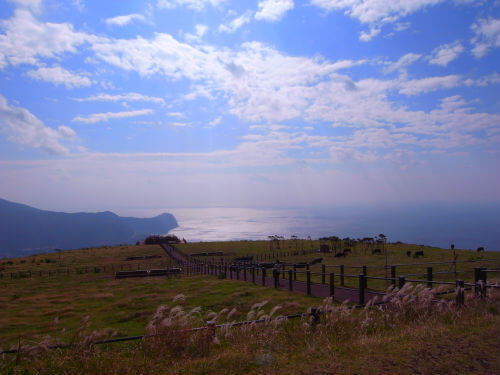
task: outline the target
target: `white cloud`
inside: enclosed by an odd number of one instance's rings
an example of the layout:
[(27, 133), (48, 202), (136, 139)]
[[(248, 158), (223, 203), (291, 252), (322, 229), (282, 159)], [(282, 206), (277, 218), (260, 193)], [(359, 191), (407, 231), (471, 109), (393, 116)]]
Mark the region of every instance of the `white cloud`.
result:
[(381, 32), (381, 29), (376, 27), (371, 27), (369, 32), (362, 31), (360, 34), (359, 39), (364, 42), (367, 42), (371, 40)]
[(279, 21), (285, 14), (287, 12), (294, 8), (294, 4), (293, 0), (262, 0), (258, 2), (259, 11), (255, 15), (255, 19), (259, 20), (263, 20), (273, 22)]
[(394, 22), (400, 18), (429, 6), (435, 5), (445, 0), (401, 0), (397, 1), (375, 0), (311, 0), (312, 4), (327, 11), (340, 10), (345, 10), (345, 13), (358, 20), (363, 23), (388, 22)]
[(16, 9), (12, 18), (0, 21), (0, 27), (5, 33), (0, 35), (0, 69), (8, 64), (17, 65), (22, 63), (29, 64), (36, 64), (41, 57), (48, 58), (55, 58), (61, 56), (64, 52), (77, 53), (76, 47), (86, 42), (95, 41), (96, 38), (80, 32), (75, 32), (72, 25), (68, 23), (43, 23), (36, 20), (29, 11), (22, 9)]
[(491, 49), (500, 47), (500, 19), (490, 18), (486, 19), (479, 19), (478, 22), (472, 25), (471, 28), (475, 35), (471, 40), (473, 46), (472, 52), (476, 58), (481, 58), (487, 54), (488, 54)]
[(144, 15), (135, 13), (135, 14), (124, 15), (116, 16), (111, 18), (107, 18), (105, 21), (106, 24), (112, 26), (124, 26), (135, 21), (145, 21), (145, 18), (146, 19)]
[(447, 89), (455, 87), (459, 85), (461, 80), (461, 75), (448, 75), (446, 76), (429, 77), (418, 79), (414, 79), (402, 82), (400, 87), (399, 92), (406, 95), (415, 95), (432, 91), (440, 89)]
[(90, 86), (92, 83), (88, 77), (76, 74), (69, 71), (59, 66), (55, 66), (50, 68), (45, 67), (41, 67), (36, 70), (31, 70), (26, 73), (34, 79), (52, 83), (56, 85), (63, 85), (69, 89), (77, 87), (83, 87)]
[(67, 139), (74, 139), (76, 136), (76, 132), (71, 128), (67, 126), (62, 125), (58, 127), (58, 131), (61, 137)]
[(75, 138), (75, 132), (70, 128), (65, 126), (61, 126), (56, 130), (47, 126), (40, 120), (27, 110), (20, 107), (9, 106), (6, 99), (0, 93), (0, 129), (8, 134), (10, 140), (18, 144), (25, 145), (34, 148), (40, 149), (49, 154), (66, 154), (70, 151), (60, 143), (61, 139)]
[(409, 65), (410, 65), (419, 59), (420, 59), (421, 55), (419, 54), (412, 53), (408, 53), (403, 56), (397, 61), (392, 63), (388, 63), (388, 65), (384, 70), (384, 72), (389, 73), (390, 73), (397, 70), (401, 70), (405, 68)]
[(107, 101), (114, 102), (121, 101), (130, 102), (134, 101), (143, 102), (149, 102), (159, 104), (165, 104), (164, 99), (157, 97), (147, 96), (132, 92), (131, 93), (110, 95), (112, 94), (105, 94), (103, 93), (85, 98), (76, 98), (75, 100), (80, 102), (91, 101)]
[(244, 25), (250, 22), (252, 18), (252, 11), (246, 11), (245, 13), (238, 17), (234, 19), (226, 25), (222, 24), (218, 27), (220, 32), (233, 33)]
[(459, 41), (456, 42), (439, 46), (433, 51), (432, 55), (429, 59), (429, 63), (437, 65), (446, 66), (452, 61), (456, 59), (465, 49)]
[(186, 41), (191, 42), (200, 42), (208, 30), (208, 26), (203, 24), (198, 24), (196, 25), (195, 26), (195, 32), (194, 34), (190, 33), (186, 33), (185, 36)]
[(167, 114), (168, 116), (181, 118), (185, 116), (184, 113), (180, 112), (168, 112)]
[(208, 123), (209, 127), (214, 127), (220, 124), (222, 119), (222, 116), (219, 116), (213, 120)]
[(196, 11), (200, 11), (204, 9), (208, 4), (215, 7), (221, 4), (227, 0), (158, 0), (157, 4), (158, 8), (172, 9), (184, 6), (188, 8)]
[(365, 41), (369, 41), (380, 32), (382, 25), (389, 23), (396, 23), (395, 30), (400, 31), (407, 27), (405, 23), (398, 22), (401, 18), (418, 11), (440, 3), (445, 2), (445, 0), (400, 0), (396, 1), (384, 0), (310, 0), (311, 4), (316, 6), (326, 11), (344, 10), (346, 14), (354, 18), (358, 19), (361, 23), (370, 25), (370, 31), (360, 33), (360, 40)]
[(492, 84), (496, 84), (500, 83), (500, 73), (492, 73), (492, 74), (475, 79), (469, 78), (465, 80), (464, 79), (464, 84), (468, 86), (486, 86)]
[(153, 114), (153, 110), (149, 109), (142, 109), (144, 110), (139, 110), (119, 112), (112, 112), (98, 113), (92, 114), (86, 117), (82, 116), (78, 116), (74, 117), (72, 121), (76, 122), (91, 123), (106, 122), (111, 119), (129, 118), (139, 116), (149, 115)]

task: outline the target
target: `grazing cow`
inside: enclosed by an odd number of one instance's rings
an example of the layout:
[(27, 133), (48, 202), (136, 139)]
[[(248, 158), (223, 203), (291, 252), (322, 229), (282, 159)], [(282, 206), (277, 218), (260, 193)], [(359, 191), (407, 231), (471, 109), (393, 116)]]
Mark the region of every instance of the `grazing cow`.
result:
[(423, 258), (424, 254), (424, 251), (416, 251), (413, 256), (415, 258), (419, 258), (421, 255)]
[(350, 248), (345, 248), (344, 251), (345, 254), (350, 253), (352, 252)]
[(478, 247), (477, 249), (477, 253), (478, 252), (484, 251), (484, 247)]
[(336, 254), (335, 253), (335, 257), (346, 257), (346, 254), (344, 252), (340, 252)]
[(319, 252), (325, 253), (330, 252), (330, 246), (327, 244), (321, 244), (320, 247)]
[(321, 263), (323, 259), (324, 258), (318, 258), (314, 259), (314, 260), (310, 262), (310, 265), (313, 265), (317, 263)]
[(381, 249), (377, 248), (373, 250), (372, 251), (372, 255), (379, 254), (381, 254)]
[(411, 257), (411, 251), (407, 251), (406, 254), (408, 257)]

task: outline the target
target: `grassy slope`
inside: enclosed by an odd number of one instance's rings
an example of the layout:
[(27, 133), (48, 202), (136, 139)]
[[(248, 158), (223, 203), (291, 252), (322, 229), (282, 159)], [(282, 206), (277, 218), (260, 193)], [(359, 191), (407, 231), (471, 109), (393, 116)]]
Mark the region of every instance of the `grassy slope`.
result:
[[(3, 348), (9, 348), (21, 335), (24, 342), (39, 342), (42, 335), (48, 335), (57, 340), (69, 338), (80, 324), (81, 316), (90, 315), (93, 329), (108, 329), (117, 331), (118, 335), (142, 334), (158, 306), (164, 304), (172, 306), (172, 298), (180, 292), (188, 296), (184, 304), (186, 310), (200, 305), (203, 313), (235, 307), (240, 311), (248, 311), (253, 303), (266, 299), (283, 306), (281, 314), (301, 312), (318, 303), (318, 299), (231, 281), (200, 276), (169, 280), (161, 278), (115, 280), (106, 273), (89, 273), (76, 275), (22, 279), (3, 278), (0, 282), (0, 327)], [(486, 371), (488, 366), (499, 369), (498, 359), (491, 355), (491, 345), (498, 350), (499, 325), (498, 302), (483, 313), (468, 312), (464, 318), (451, 321), (445, 319), (416, 324), (407, 323), (393, 330), (346, 340), (334, 345), (328, 340), (321, 345), (309, 345), (291, 335), (291, 344), (269, 348), (272, 360), (260, 359), (251, 343), (232, 340), (229, 344), (214, 348), (209, 356), (193, 357), (189, 355), (185, 361), (172, 361), (160, 367), (146, 363), (154, 373), (175, 373), (185, 368), (194, 373), (248, 372), (253, 373), (309, 373), (313, 371), (330, 372), (340, 370), (344, 373), (383, 373), (385, 369), (392, 369), (391, 373), (431, 373), (442, 367), (446, 369), (469, 369), (458, 373), (496, 373)], [(131, 264), (123, 261), (126, 256), (164, 254), (157, 246), (123, 246), (113, 248), (89, 249), (13, 259), (13, 264), (5, 264), (8, 260), (1, 261), (5, 273), (28, 269), (53, 269), (71, 267)], [(240, 254), (269, 251), (266, 242), (234, 242), (230, 243), (204, 243), (183, 245), (182, 249), (187, 252), (223, 250)], [(119, 369), (103, 365), (115, 358), (128, 365), (131, 374), (140, 372), (140, 368), (128, 361), (142, 352), (124, 353), (118, 345), (107, 352), (98, 352), (87, 365), (109, 373)], [(337, 258), (322, 255), (328, 264), (384, 266), (384, 256), (365, 255), (363, 249), (355, 249), (353, 255), (339, 262)], [(421, 262), (405, 256), (407, 248), (414, 250), (416, 246), (400, 245), (389, 245), (389, 263)], [(450, 260), (450, 250), (425, 248), (425, 261), (439, 261)], [(53, 367), (55, 373), (64, 373), (64, 366), (78, 368), (75, 357), (60, 360), (60, 367)], [(25, 362), (18, 368), (43, 368), (48, 357), (43, 357), (38, 365)], [(475, 252), (457, 251), (460, 261), (479, 256)], [(498, 267), (500, 263), (500, 254), (486, 252), (482, 257), (498, 259), (493, 264)], [(133, 268), (142, 263), (142, 269), (154, 262), (169, 263), (164, 259), (133, 263)], [(290, 258), (296, 261), (313, 258), (316, 254)], [(447, 355), (445, 360), (439, 359), (442, 352)], [(40, 262), (51, 258), (55, 263)], [(126, 373), (122, 366), (116, 373)], [(409, 270), (422, 270), (418, 265)], [(481, 362), (472, 363), (474, 357)], [(464, 367), (458, 365), (463, 362), (468, 364)], [(240, 353), (244, 358), (234, 357)]]
[[(302, 312), (314, 302), (315, 298), (267, 289), (245, 283), (238, 283), (226, 280), (218, 280), (213, 277), (195, 276), (167, 279), (162, 277), (115, 280), (109, 272), (109, 265), (130, 264), (135, 269), (139, 263), (143, 269), (160, 262), (168, 263), (168, 259), (156, 259), (149, 261), (122, 262), (127, 256), (164, 254), (163, 250), (156, 246), (126, 246), (121, 247), (61, 252), (59, 259), (59, 254), (50, 254), (33, 257), (13, 259), (14, 265), (6, 265), (5, 276), (0, 282), (0, 325), (2, 340), (0, 346), (9, 347), (16, 342), (20, 336), (29, 341), (38, 339), (46, 333), (56, 338), (67, 340), (73, 331), (77, 328), (82, 317), (86, 315), (91, 315), (94, 328), (99, 329), (109, 328), (117, 331), (119, 335), (135, 335), (144, 333), (145, 326), (159, 305), (171, 303), (173, 297), (179, 294), (184, 294), (188, 297), (186, 303), (189, 308), (200, 306), (204, 312), (211, 310), (219, 310), (225, 307), (245, 309), (255, 302), (267, 299), (285, 306), (286, 313)], [(73, 268), (89, 266), (89, 273), (13, 279), (7, 275), (18, 270), (48, 270), (65, 269), (69, 266)], [(106, 272), (94, 273), (92, 268), (96, 266), (108, 265)], [(58, 263), (35, 262), (31, 264), (31, 259), (40, 260), (54, 259)], [(67, 334), (61, 334), (61, 329), (66, 329)], [(59, 320), (58, 324), (54, 325), (55, 318)]]

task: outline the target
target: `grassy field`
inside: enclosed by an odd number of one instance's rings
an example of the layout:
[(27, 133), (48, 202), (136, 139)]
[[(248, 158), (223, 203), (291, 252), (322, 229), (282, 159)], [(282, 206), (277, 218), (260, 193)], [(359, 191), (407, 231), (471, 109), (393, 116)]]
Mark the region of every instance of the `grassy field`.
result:
[[(201, 336), (184, 337), (175, 351), (163, 342), (130, 344), (122, 344), (86, 351), (84, 356), (72, 349), (39, 354), (25, 353), (25, 357), (7, 356), (0, 360), (0, 373), (114, 373), (118, 374), (157, 373), (171, 374), (184, 372), (202, 374), (235, 373), (379, 373), (412, 374), (441, 373), (495, 374), (500, 372), (498, 360), (500, 299), (494, 295), (484, 304), (469, 299), (466, 308), (426, 313), (421, 301), (410, 303), (400, 311), (352, 312), (339, 311), (344, 320), (341, 326), (336, 317), (323, 318), (325, 327), (335, 326), (335, 330), (311, 329), (306, 320), (277, 324), (271, 322), (263, 328), (236, 329), (218, 334), (217, 344)], [(115, 280), (112, 272), (122, 268), (143, 269), (173, 265), (159, 246), (123, 246), (66, 251), (0, 261), (3, 277), (0, 281), (0, 346), (4, 349), (20, 346), (41, 348), (38, 343), (81, 342), (83, 337), (107, 337), (145, 334), (150, 328), (160, 306), (169, 312), (174, 306), (181, 305), (186, 321), (174, 321), (175, 327), (202, 326), (217, 313), (219, 322), (245, 319), (256, 303), (268, 300), (260, 314), (269, 315), (275, 305), (281, 307), (273, 316), (305, 312), (309, 307), (321, 305), (322, 301), (316, 298), (229, 280), (219, 280), (212, 276), (183, 276), (179, 278), (146, 278)], [(425, 272), (425, 267), (416, 263), (451, 261), (453, 256), (450, 250), (399, 244), (387, 244), (388, 264), (411, 263), (407, 266), (397, 266), (398, 273)], [(307, 254), (281, 258), (291, 263), (309, 260), (321, 256), (326, 264), (352, 266), (368, 265), (368, 274), (384, 274), (385, 255), (374, 255), (359, 246), (347, 257), (340, 260), (331, 254)], [(269, 241), (241, 241), (223, 243), (191, 243), (178, 246), (187, 253), (221, 251), (234, 254), (223, 258), (247, 254), (269, 254)], [(459, 271), (483, 264), (492, 267), (500, 266), (500, 254), (489, 252), (479, 253), (457, 249), (458, 261), (476, 260), (480, 263), (458, 263)], [(143, 261), (124, 261), (127, 256), (159, 255), (163, 258)], [(424, 258), (415, 259), (406, 257), (406, 250), (424, 250)], [(283, 243), (281, 251), (300, 250), (295, 240)], [(9, 277), (27, 270), (33, 271), (32, 277)], [(87, 267), (86, 272), (65, 274), (57, 271), (82, 269)], [(51, 276), (37, 277), (35, 271), (53, 272)], [(437, 276), (453, 280), (455, 274)], [(464, 280), (473, 276), (469, 273), (462, 273)], [(353, 272), (360, 273), (358, 268), (345, 268)], [(177, 295), (185, 295), (181, 300), (173, 301)], [(491, 258), (494, 262), (480, 262)]]

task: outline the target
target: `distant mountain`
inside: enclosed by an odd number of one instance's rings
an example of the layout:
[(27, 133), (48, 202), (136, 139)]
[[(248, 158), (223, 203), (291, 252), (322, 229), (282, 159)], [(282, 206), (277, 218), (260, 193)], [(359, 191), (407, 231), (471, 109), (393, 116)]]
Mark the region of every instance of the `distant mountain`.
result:
[(34, 208), (29, 206), (0, 199), (0, 256), (20, 256), (55, 249), (71, 249), (130, 243), (134, 243), (151, 234), (165, 234), (170, 230), (176, 228), (178, 224), (174, 216), (167, 212), (152, 218), (145, 218), (121, 217), (109, 211), (94, 213), (68, 213), (47, 211)]

